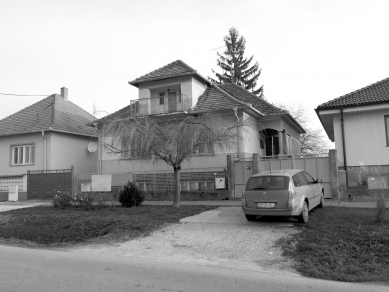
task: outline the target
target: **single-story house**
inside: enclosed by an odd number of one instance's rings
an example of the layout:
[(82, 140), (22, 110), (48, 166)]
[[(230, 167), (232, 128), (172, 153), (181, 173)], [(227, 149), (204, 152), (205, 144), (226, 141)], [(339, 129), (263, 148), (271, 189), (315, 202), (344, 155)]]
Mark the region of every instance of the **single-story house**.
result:
[(21, 196), (26, 195), (26, 175), (28, 171), (68, 169), (76, 165), (79, 173), (97, 173), (97, 152), (93, 152), (97, 140), (95, 136), (95, 129), (86, 125), (95, 119), (92, 115), (73, 103), (68, 98), (68, 88), (61, 88), (61, 95), (54, 94), (5, 118), (0, 121), (0, 192), (2, 201), (8, 193), (8, 186), (13, 185), (18, 185)]
[(337, 154), (339, 169), (346, 171), (346, 184), (348, 188), (367, 188), (368, 182), (368, 177), (379, 176), (389, 176), (389, 78), (380, 81), (322, 104), (317, 107), (316, 112), (330, 140), (335, 143)]

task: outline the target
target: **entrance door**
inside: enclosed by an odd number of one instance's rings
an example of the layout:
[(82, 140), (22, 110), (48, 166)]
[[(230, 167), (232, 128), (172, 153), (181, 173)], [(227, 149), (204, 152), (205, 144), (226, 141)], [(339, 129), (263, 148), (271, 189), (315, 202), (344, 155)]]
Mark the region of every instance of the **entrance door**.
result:
[(176, 112), (177, 110), (177, 96), (176, 92), (169, 92), (168, 97), (168, 111), (171, 112)]

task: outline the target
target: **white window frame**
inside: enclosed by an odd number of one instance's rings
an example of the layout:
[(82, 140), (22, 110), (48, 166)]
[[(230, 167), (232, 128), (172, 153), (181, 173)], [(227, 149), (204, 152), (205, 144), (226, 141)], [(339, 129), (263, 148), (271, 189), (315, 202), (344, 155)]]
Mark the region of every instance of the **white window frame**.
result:
[[(33, 144), (26, 144), (24, 145), (12, 145), (11, 150), (11, 165), (16, 165), (14, 166), (23, 165), (31, 165), (35, 163), (35, 145)], [(17, 158), (15, 157), (16, 151), (17, 148), (17, 153), (18, 157)], [(21, 155), (19, 154), (22, 153)]]

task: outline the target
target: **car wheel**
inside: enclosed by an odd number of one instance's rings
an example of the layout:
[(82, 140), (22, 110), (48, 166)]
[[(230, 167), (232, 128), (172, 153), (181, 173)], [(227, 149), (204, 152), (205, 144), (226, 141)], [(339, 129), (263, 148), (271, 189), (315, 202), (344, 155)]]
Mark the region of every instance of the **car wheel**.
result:
[(324, 208), (324, 194), (322, 191), (321, 196), (320, 202), (318, 206), (320, 208)]
[(304, 201), (303, 206), (303, 208), (300, 215), (298, 217), (298, 221), (301, 223), (306, 223), (308, 222), (309, 212), (308, 206), (306, 201)]
[(256, 215), (249, 215), (245, 214), (247, 220), (250, 221), (255, 221), (257, 217)]

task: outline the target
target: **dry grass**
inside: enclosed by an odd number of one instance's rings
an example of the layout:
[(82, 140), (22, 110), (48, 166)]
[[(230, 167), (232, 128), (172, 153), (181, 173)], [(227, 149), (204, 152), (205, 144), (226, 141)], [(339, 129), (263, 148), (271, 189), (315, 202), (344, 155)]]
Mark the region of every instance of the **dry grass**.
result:
[(280, 241), (284, 254), (295, 260), (295, 268), (305, 276), (333, 280), (358, 282), (367, 281), (389, 281), (389, 222), (375, 223), (375, 209), (329, 207), (316, 210), (311, 214), (309, 223), (304, 226), (299, 224), (302, 232)]
[(10, 243), (23, 243), (29, 245), (34, 244), (46, 246), (50, 245), (55, 246), (66, 246), (79, 243), (87, 242), (91, 243), (95, 242), (104, 243), (120, 242), (138, 237), (146, 235), (167, 223), (177, 223), (179, 219), (217, 208), (219, 206), (182, 206), (178, 209), (170, 206), (143, 206), (131, 208), (112, 207), (99, 210), (89, 210), (87, 211), (82, 208), (72, 208), (62, 209), (42, 206), (38, 207), (21, 209), (0, 213), (0, 241)]

